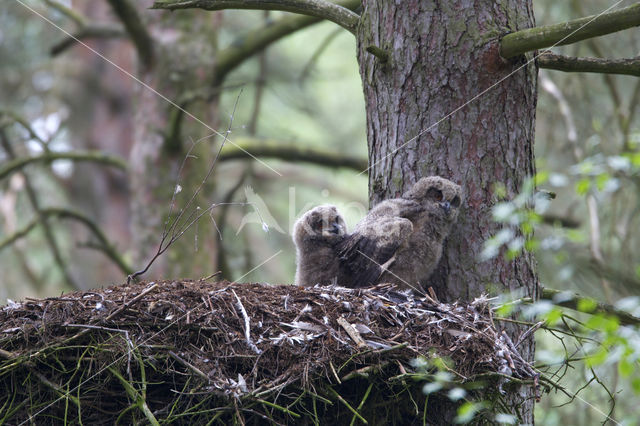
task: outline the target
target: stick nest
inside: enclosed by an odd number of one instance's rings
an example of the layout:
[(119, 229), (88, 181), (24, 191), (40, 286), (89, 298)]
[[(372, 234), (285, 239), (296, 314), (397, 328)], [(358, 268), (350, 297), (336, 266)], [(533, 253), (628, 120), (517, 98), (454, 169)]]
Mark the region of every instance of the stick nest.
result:
[(501, 392), (504, 384), (511, 381), (537, 383), (537, 375), (517, 351), (517, 344), (494, 326), (487, 298), (479, 298), (468, 304), (446, 304), (400, 292), (388, 284), (364, 289), (329, 287), (306, 288), (287, 285), (245, 284), (185, 280), (135, 284), (44, 299), (28, 299), (21, 303), (11, 302), (0, 310), (0, 387), (9, 391), (0, 393), (0, 418), (12, 424), (35, 419), (36, 424), (67, 422), (88, 424), (145, 422), (175, 424), (201, 422), (272, 424), (363, 421), (412, 423), (406, 419), (437, 424), (435, 410), (428, 406), (420, 388), (433, 376), (414, 359), (446, 359), (441, 365), (463, 385), (484, 376)]

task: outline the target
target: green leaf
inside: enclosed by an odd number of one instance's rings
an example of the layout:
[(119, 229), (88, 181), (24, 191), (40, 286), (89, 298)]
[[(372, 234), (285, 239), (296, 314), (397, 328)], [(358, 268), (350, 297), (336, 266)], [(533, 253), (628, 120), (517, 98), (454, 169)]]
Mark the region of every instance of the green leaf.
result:
[(520, 226), (521, 230), (524, 235), (529, 235), (533, 234), (534, 230), (534, 226), (532, 222), (526, 221), (528, 222), (523, 222)]
[(550, 172), (546, 171), (541, 171), (536, 174), (534, 179), (536, 187), (537, 186), (542, 185), (548, 181)]
[(628, 359), (624, 358), (623, 357), (618, 364), (618, 370), (621, 376), (624, 377), (630, 377), (632, 374), (634, 370), (634, 366), (632, 362), (628, 361)]
[(640, 378), (635, 378), (631, 380), (632, 390), (633, 388), (634, 393), (639, 394), (640, 394)]
[(581, 196), (586, 195), (589, 190), (591, 185), (591, 181), (587, 178), (583, 178), (576, 183), (576, 193)]
[(497, 308), (496, 311), (497, 314), (502, 317), (505, 317), (509, 315), (516, 309), (516, 305), (514, 304), (506, 304)]
[[(605, 316), (601, 314), (591, 316), (585, 323), (585, 326), (596, 330), (611, 334), (618, 330), (619, 326), (619, 318), (612, 316)], [(615, 338), (618, 336), (608, 336), (611, 338)], [(578, 307), (580, 307), (580, 303), (578, 303)], [(611, 340), (613, 342), (617, 340)], [(590, 312), (588, 311), (582, 311), (585, 312)]]
[(596, 185), (599, 191), (602, 191), (607, 183), (611, 178), (611, 176), (607, 173), (600, 173), (596, 178)]
[(595, 300), (587, 298), (583, 298), (583, 299), (578, 300), (577, 307), (579, 311), (589, 313), (594, 311), (597, 307), (597, 303)]
[(536, 238), (530, 238), (526, 240), (525, 244), (525, 248), (528, 252), (532, 252), (538, 249), (540, 245), (540, 241)]
[(548, 324), (552, 326), (556, 324), (561, 320), (562, 316), (562, 312), (559, 308), (555, 307), (547, 313), (544, 317), (544, 319)]
[(609, 352), (607, 349), (601, 346), (595, 353), (585, 358), (585, 363), (587, 367), (592, 367), (600, 365), (604, 363), (607, 359)]
[(457, 416), (454, 421), (459, 424), (461, 423), (464, 424), (469, 423), (474, 418), (475, 414), (484, 408), (485, 403), (481, 402), (477, 403), (471, 402), (465, 402), (458, 410)]

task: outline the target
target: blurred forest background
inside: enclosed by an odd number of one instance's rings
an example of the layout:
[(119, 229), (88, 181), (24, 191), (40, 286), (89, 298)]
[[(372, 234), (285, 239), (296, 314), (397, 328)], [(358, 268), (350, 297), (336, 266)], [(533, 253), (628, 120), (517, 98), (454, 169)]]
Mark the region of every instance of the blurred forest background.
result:
[[(155, 253), (162, 234), (164, 216), (174, 195), (178, 211), (193, 194), (194, 182), (201, 182), (223, 139), (191, 118), (146, 116), (144, 87), (87, 48), (70, 42), (65, 34), (27, 8), (25, 4), (70, 33), (97, 32), (85, 42), (121, 68), (137, 75), (136, 53), (108, 2), (26, 1), (1, 3), (0, 14), (0, 302), (123, 283), (128, 272), (142, 268)], [(196, 216), (216, 203), (239, 203), (212, 207), (163, 255), (143, 278), (199, 278), (219, 271), (229, 280), (292, 283), (295, 255), (289, 232), (296, 218), (313, 205), (330, 202), (341, 208), (351, 228), (367, 210), (366, 146), (364, 105), (353, 36), (331, 23), (319, 23), (280, 40), (226, 74), (221, 88), (208, 93), (192, 90), (208, 79), (207, 67), (216, 65), (217, 53), (236, 45), (244, 34), (287, 15), (279, 12), (231, 11), (208, 13), (201, 11), (171, 12), (139, 9), (153, 36), (175, 56), (155, 59), (166, 62), (166, 74), (146, 82), (224, 135), (232, 121), (230, 139), (192, 207)], [(640, 110), (640, 81), (638, 77), (540, 71), (536, 130), (536, 152), (539, 187), (557, 195), (539, 206), (534, 222), (540, 279), (545, 287), (573, 291), (613, 304), (631, 300), (640, 288)], [(637, 378), (623, 378), (615, 364), (602, 364), (596, 373), (589, 365), (563, 377), (561, 384), (574, 391), (588, 383), (579, 400), (558, 408), (568, 397), (559, 393), (544, 398), (535, 412), (539, 424), (601, 424), (612, 407), (612, 396), (616, 404), (613, 417), (627, 425), (640, 420), (634, 394), (629, 389)], [(628, 58), (640, 55), (640, 33), (635, 29), (555, 49), (565, 55)], [(594, 14), (610, 6), (605, 0), (533, 1), (538, 26)], [(156, 159), (152, 167), (140, 163), (148, 146), (136, 146), (136, 137), (146, 133), (160, 138), (169, 160)], [(537, 356), (543, 363), (558, 357), (559, 340), (548, 334), (539, 334)], [(131, 210), (138, 203), (163, 214), (146, 218)], [(194, 147), (177, 182), (185, 147)], [(239, 153), (236, 144), (248, 148), (260, 161)], [(15, 159), (43, 157), (25, 165)]]

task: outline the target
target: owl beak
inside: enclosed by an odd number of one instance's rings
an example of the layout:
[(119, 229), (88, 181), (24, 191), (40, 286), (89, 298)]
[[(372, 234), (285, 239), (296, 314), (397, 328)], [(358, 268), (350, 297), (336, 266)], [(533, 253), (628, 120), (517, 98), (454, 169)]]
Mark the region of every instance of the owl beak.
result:
[(342, 227), (340, 224), (334, 223), (331, 229), (330, 228), (330, 233), (335, 234), (337, 235), (342, 233)]
[(440, 206), (444, 209), (446, 214), (450, 214), (449, 213), (451, 209), (451, 206), (449, 202), (447, 201), (440, 203)]

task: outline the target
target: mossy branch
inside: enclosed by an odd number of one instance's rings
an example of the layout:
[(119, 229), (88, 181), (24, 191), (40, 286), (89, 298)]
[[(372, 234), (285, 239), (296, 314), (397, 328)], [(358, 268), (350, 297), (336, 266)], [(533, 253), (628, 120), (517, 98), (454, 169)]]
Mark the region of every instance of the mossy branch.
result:
[(46, 4), (60, 13), (66, 16), (74, 22), (80, 27), (84, 27), (87, 23), (87, 19), (81, 14), (76, 11), (72, 8), (65, 5), (57, 1), (51, 0), (43, 0)]
[(359, 172), (367, 168), (368, 163), (366, 158), (360, 158), (337, 153), (329, 152), (306, 148), (302, 148), (292, 145), (283, 145), (282, 143), (270, 140), (263, 140), (252, 138), (239, 138), (234, 141), (240, 148), (228, 146), (220, 153), (219, 161), (226, 161), (240, 159), (247, 160), (251, 158), (246, 155), (245, 151), (250, 152), (254, 156), (260, 158), (271, 158), (278, 159), (290, 162), (304, 162), (332, 168), (347, 168), (355, 170)]
[(611, 12), (578, 19), (562, 23), (522, 30), (505, 35), (500, 42), (500, 55), (508, 59), (538, 49), (547, 48), (553, 46), (571, 44), (583, 40), (608, 34), (640, 25), (640, 2), (634, 5)]
[(355, 30), (359, 20), (359, 16), (350, 10), (337, 4), (322, 0), (156, 0), (151, 8), (172, 10), (181, 9), (196, 8), (208, 10), (241, 9), (266, 10), (276, 10), (290, 12), (314, 17), (331, 21), (341, 26), (355, 34)]
[[(542, 299), (547, 299), (552, 300), (555, 305), (565, 307), (574, 310), (579, 310), (578, 307), (581, 301), (592, 303), (593, 299), (566, 292), (548, 288), (542, 288)], [(593, 312), (606, 314), (615, 316), (620, 320), (620, 324), (625, 325), (640, 325), (640, 318), (634, 316), (611, 305), (603, 303), (596, 302), (595, 308)]]
[[(23, 173), (25, 191), (30, 204), (42, 226), (45, 240), (50, 250), (55, 263), (60, 271), (66, 282), (73, 288), (78, 289), (80, 288), (77, 282), (71, 274), (69, 270), (66, 262), (61, 253), (52, 229), (49, 224), (47, 216), (43, 214), (38, 195), (36, 189), (27, 173)], [(0, 142), (10, 160), (15, 160), (18, 158), (2, 125), (0, 125)], [(49, 153), (47, 144), (44, 144), (45, 148), (45, 153)], [(25, 126), (29, 129), (33, 131), (29, 126)]]
[(114, 38), (119, 38), (126, 37), (127, 34), (123, 28), (119, 26), (106, 25), (100, 24), (91, 24), (81, 28), (73, 33), (71, 37), (67, 37), (53, 45), (50, 49), (50, 54), (53, 56), (57, 56), (75, 44), (79, 40)]
[(72, 152), (48, 152), (37, 156), (29, 157), (20, 157), (9, 161), (0, 168), (0, 179), (3, 179), (12, 173), (20, 171), (29, 164), (37, 162), (49, 162), (62, 159), (74, 161), (88, 161), (112, 166), (124, 170), (128, 169), (126, 161), (119, 157), (107, 154), (100, 151)]
[(152, 38), (137, 11), (135, 6), (128, 0), (108, 0), (108, 1), (115, 13), (123, 24), (135, 47), (141, 62), (145, 68), (152, 68), (154, 61), (154, 43)]
[[(260, 52), (273, 43), (297, 31), (322, 21), (321, 18), (314, 16), (287, 16), (248, 33), (240, 37), (230, 44), (230, 46), (220, 51), (217, 57), (217, 63), (214, 74), (216, 86), (225, 80), (226, 75), (246, 60)], [(336, 5), (349, 10), (355, 9), (360, 6), (360, 0), (344, 0), (334, 3)]]
[(567, 72), (582, 72), (625, 75), (640, 76), (640, 58), (624, 59), (609, 59), (582, 57), (574, 57), (554, 54), (550, 52), (545, 52), (539, 56), (538, 61), (540, 68), (550, 69)]
[(22, 228), (0, 242), (0, 250), (8, 246), (23, 237), (29, 234), (40, 223), (42, 218), (52, 218), (54, 217), (72, 219), (85, 225), (98, 240), (100, 244), (99, 249), (104, 252), (106, 256), (112, 260), (126, 275), (131, 274), (133, 270), (124, 260), (113, 246), (99, 227), (90, 219), (80, 213), (65, 209), (59, 208), (46, 208), (40, 210), (40, 216), (35, 218)]

